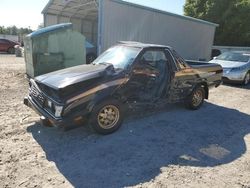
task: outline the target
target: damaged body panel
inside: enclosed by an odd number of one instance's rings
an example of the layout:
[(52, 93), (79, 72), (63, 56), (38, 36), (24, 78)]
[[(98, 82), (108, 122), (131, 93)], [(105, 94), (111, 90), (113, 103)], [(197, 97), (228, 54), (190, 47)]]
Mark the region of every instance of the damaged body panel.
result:
[(210, 87), (217, 87), (221, 84), (222, 70), (221, 65), (187, 61), (183, 60), (171, 47), (131, 42), (121, 42), (121, 43), (107, 50), (101, 55), (90, 65), (82, 65), (54, 72), (37, 77), (30, 81), (30, 89), (29, 96), (24, 99), (24, 103), (35, 110), (52, 124), (68, 126), (72, 125), (76, 120), (83, 119), (87, 120), (97, 132), (104, 134), (108, 134), (113, 132), (119, 128), (122, 122), (125, 105), (131, 106), (145, 104), (161, 104), (184, 101), (190, 109), (198, 109), (202, 104), (204, 99), (208, 99), (208, 95)]

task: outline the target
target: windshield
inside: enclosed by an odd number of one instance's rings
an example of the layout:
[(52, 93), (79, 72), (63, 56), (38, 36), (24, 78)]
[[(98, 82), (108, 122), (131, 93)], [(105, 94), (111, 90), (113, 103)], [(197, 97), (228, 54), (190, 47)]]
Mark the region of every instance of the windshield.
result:
[(140, 51), (142, 49), (138, 48), (123, 46), (115, 46), (110, 48), (98, 57), (93, 63), (93, 64), (97, 64), (108, 63), (113, 65), (115, 69), (116, 68), (121, 69), (126, 69), (134, 60)]
[(232, 61), (244, 62), (248, 62), (250, 59), (250, 53), (246, 54), (248, 53), (240, 52), (225, 52), (223, 53), (215, 59), (221, 60)]

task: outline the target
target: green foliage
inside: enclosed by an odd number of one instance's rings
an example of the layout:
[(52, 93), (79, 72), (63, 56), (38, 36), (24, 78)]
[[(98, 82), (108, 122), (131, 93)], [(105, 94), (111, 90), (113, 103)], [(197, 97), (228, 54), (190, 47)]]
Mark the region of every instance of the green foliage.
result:
[(184, 11), (185, 15), (205, 20), (219, 24), (219, 26), (216, 30), (215, 39), (215, 45), (240, 46), (250, 46), (250, 0), (187, 0), (184, 7)]
[(28, 28), (18, 28), (15, 26), (8, 27), (0, 26), (0, 34), (15, 35), (23, 35), (28, 34), (32, 32), (32, 30)]

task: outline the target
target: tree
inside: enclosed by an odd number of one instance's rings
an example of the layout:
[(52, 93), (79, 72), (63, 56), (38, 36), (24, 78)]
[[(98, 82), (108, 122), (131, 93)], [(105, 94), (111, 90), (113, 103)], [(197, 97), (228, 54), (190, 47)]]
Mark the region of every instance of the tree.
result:
[(215, 45), (242, 46), (250, 46), (250, 0), (187, 0), (184, 7), (184, 11), (185, 15), (212, 22), (220, 24), (216, 30), (215, 39)]
[(13, 35), (17, 35), (18, 34), (18, 30), (16, 26), (12, 26), (11, 28), (10, 26), (10, 34)]
[(15, 26), (8, 27), (0, 26), (0, 34), (16, 35), (21, 35), (28, 34), (32, 32), (34, 32), (29, 28), (18, 28)]

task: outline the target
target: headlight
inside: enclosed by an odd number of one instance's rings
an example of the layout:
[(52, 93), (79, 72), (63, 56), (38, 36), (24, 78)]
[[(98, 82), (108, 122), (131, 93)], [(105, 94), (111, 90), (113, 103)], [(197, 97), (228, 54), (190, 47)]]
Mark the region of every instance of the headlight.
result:
[(248, 66), (247, 65), (243, 65), (243, 66), (232, 68), (231, 71), (233, 72), (236, 71), (234, 72), (239, 71), (245, 70)]
[(61, 117), (62, 112), (63, 108), (63, 106), (61, 106), (55, 105), (55, 116), (57, 117)]
[(48, 107), (51, 108), (52, 108), (52, 104), (53, 106), (52, 101), (48, 100), (47, 103)]
[(48, 99), (45, 104), (45, 107), (50, 111), (53, 113), (54, 113), (55, 117), (61, 117), (63, 109), (63, 106), (57, 105), (50, 100)]
[(46, 100), (45, 103), (45, 107), (51, 110), (53, 109), (53, 104), (51, 100)]

